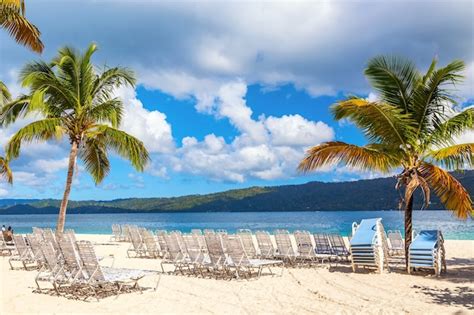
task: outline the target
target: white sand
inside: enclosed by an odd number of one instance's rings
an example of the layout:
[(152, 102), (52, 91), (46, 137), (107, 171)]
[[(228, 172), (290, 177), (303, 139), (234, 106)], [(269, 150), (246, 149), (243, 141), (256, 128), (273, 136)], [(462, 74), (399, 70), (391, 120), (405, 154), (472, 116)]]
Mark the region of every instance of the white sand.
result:
[[(474, 241), (446, 241), (448, 273), (440, 278), (425, 274), (408, 275), (399, 270), (379, 275), (374, 273), (353, 273), (348, 265), (329, 270), (321, 267), (286, 269), (283, 277), (264, 276), (256, 280), (217, 280), (183, 276), (163, 275), (157, 291), (148, 290), (141, 294), (137, 292), (103, 299), (98, 302), (92, 298), (89, 302), (77, 301), (50, 295), (34, 293), (36, 271), (9, 270), (8, 257), (0, 257), (0, 314), (31, 313), (86, 313), (90, 314), (105, 313), (155, 313), (244, 314), (270, 313), (287, 314), (406, 314), (474, 314)], [(115, 254), (115, 266), (159, 270), (159, 260), (148, 259), (126, 258), (127, 243), (121, 243), (117, 246), (96, 245), (96, 249), (99, 255)], [(85, 239), (100, 243), (108, 242), (109, 237), (101, 235), (78, 235), (78, 239)], [(153, 286), (157, 278), (150, 277), (142, 280), (141, 285), (147, 287)]]

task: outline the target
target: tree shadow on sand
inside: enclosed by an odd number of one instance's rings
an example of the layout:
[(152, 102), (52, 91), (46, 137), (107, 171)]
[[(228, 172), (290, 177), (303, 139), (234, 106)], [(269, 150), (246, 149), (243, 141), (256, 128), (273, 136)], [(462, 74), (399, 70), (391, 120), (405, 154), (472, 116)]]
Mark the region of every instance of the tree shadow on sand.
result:
[(441, 278), (444, 280), (452, 282), (461, 284), (466, 283), (472, 283), (474, 280), (474, 260), (470, 259), (460, 258), (453, 258), (446, 261), (447, 266), (447, 270), (446, 274), (443, 274)]
[(452, 306), (461, 306), (466, 308), (470, 310), (474, 310), (474, 290), (472, 287), (464, 286), (459, 286), (453, 289), (446, 288), (442, 289), (424, 286), (418, 286), (416, 285), (411, 288), (417, 289), (420, 292), (430, 297), (435, 303)]

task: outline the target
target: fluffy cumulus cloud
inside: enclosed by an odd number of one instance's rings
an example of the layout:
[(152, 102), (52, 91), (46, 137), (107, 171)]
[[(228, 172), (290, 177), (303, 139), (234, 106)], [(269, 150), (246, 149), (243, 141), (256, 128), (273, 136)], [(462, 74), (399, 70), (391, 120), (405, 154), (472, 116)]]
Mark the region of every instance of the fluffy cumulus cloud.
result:
[(175, 171), (192, 173), (206, 176), (213, 179), (237, 182), (242, 182), (249, 178), (255, 178), (268, 180), (293, 176), (298, 162), (308, 146), (334, 139), (334, 130), (324, 123), (310, 121), (299, 115), (285, 115), (281, 117), (262, 116), (257, 119), (252, 119), (252, 110), (246, 103), (245, 96), (247, 91), (246, 84), (240, 81), (226, 83), (219, 89), (214, 99), (210, 100), (209, 112), (220, 118), (228, 119), (239, 131), (239, 135), (230, 142), (226, 142), (224, 138), (210, 133), (200, 141), (193, 137), (186, 137), (182, 140), (182, 144), (170, 161)]
[(174, 149), (174, 142), (172, 136), (171, 126), (166, 120), (166, 115), (156, 110), (147, 110), (143, 105), (141, 101), (137, 99), (135, 91), (131, 88), (122, 88), (115, 93), (121, 98), (125, 106), (124, 116), (122, 122), (121, 128), (142, 141), (151, 153), (171, 153)]

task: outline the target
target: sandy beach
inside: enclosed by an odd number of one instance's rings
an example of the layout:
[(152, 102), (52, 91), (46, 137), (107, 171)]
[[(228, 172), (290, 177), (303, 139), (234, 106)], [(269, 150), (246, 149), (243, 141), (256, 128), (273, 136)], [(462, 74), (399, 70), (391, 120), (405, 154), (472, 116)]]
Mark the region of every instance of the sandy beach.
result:
[[(426, 274), (408, 275), (399, 269), (381, 275), (371, 272), (353, 273), (349, 265), (340, 265), (330, 270), (324, 267), (300, 268), (286, 268), (282, 277), (263, 276), (259, 279), (230, 281), (200, 278), (176, 275), (162, 275), (158, 290), (147, 289), (143, 292), (126, 293), (119, 296), (85, 302), (44, 294), (34, 293), (35, 287), (34, 278), (37, 271), (9, 270), (8, 257), (1, 257), (0, 290), (0, 311), (4, 314), (24, 314), (107, 313), (119, 314), (123, 313), (206, 314), (360, 314), (474, 314), (474, 241), (460, 241), (446, 240), (448, 273), (440, 278)], [(159, 259), (126, 258), (126, 251), (130, 244), (110, 242), (108, 235), (91, 235), (79, 234), (78, 239), (90, 240), (97, 243), (95, 247), (98, 254), (104, 256), (115, 255), (115, 267), (134, 268), (153, 270), (160, 270)], [(142, 286), (150, 288), (154, 286), (158, 276), (150, 276), (139, 281)], [(111, 263), (104, 259), (103, 264)]]

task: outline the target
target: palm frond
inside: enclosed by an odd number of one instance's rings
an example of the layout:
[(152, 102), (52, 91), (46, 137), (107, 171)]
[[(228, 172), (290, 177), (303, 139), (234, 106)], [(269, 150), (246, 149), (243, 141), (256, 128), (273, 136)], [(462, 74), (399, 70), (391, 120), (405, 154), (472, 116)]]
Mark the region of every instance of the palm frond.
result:
[(110, 123), (114, 127), (118, 127), (121, 122), (123, 114), (123, 105), (122, 101), (118, 98), (114, 98), (108, 100), (89, 109), (87, 116), (98, 123)]
[(79, 65), (80, 67), (80, 78), (81, 76), (80, 85), (80, 98), (83, 103), (88, 107), (90, 107), (92, 103), (92, 95), (93, 83), (96, 77), (93, 66), (91, 62), (91, 58), (93, 54), (97, 51), (97, 45), (93, 43), (89, 45), (89, 46), (85, 53), (81, 56)]
[(409, 112), (411, 106), (410, 102), (411, 94), (417, 81), (420, 80), (420, 75), (414, 63), (406, 59), (394, 56), (378, 56), (371, 59), (368, 63), (367, 67), (364, 72), (373, 87), (378, 91), (383, 102), (399, 108), (405, 113)]
[(445, 121), (436, 127), (427, 140), (427, 144), (437, 145), (441, 145), (452, 144), (456, 137), (460, 136), (467, 131), (474, 129), (474, 107), (470, 107), (455, 115)]
[(5, 104), (11, 101), (11, 94), (7, 86), (1, 81), (0, 82), (0, 108)]
[(8, 183), (11, 184), (13, 183), (13, 175), (8, 163), (9, 162), (5, 159), (6, 158), (0, 157), (0, 176), (7, 180)]
[(347, 165), (358, 169), (384, 172), (388, 172), (399, 165), (398, 159), (395, 158), (391, 155), (380, 150), (370, 146), (362, 147), (345, 143), (343, 142), (336, 141), (332, 142), (326, 142), (309, 149), (304, 159), (299, 164), (298, 169), (303, 172), (308, 172), (326, 166), (331, 166), (343, 163)]
[(143, 142), (123, 131), (106, 125), (97, 126), (96, 130), (92, 130), (86, 134), (87, 138), (99, 139), (104, 142), (105, 147), (110, 148), (122, 157), (130, 161), (133, 166), (139, 171), (143, 171), (150, 159), (148, 152), (143, 143)]
[(118, 88), (124, 85), (135, 86), (136, 80), (134, 72), (132, 70), (125, 68), (116, 68), (118, 67), (106, 70), (99, 76), (94, 80), (93, 88), (91, 93), (95, 102), (101, 103), (110, 98), (114, 89)]
[(28, 87), (31, 91), (44, 90), (48, 100), (47, 103), (56, 108), (51, 108), (51, 111), (60, 113), (74, 108), (78, 102), (77, 88), (73, 85), (78, 83), (71, 83), (71, 79), (65, 77), (63, 72), (56, 74), (54, 71), (54, 67), (42, 61), (29, 63), (20, 71), (20, 79), (24, 87)]
[(464, 62), (456, 60), (444, 67), (437, 70), (430, 68), (429, 72), (425, 75), (423, 82), (417, 85), (413, 93), (413, 117), (417, 122), (418, 126), (417, 131), (417, 137), (422, 133), (431, 133), (433, 129), (440, 125), (446, 119), (448, 112), (447, 104), (455, 104), (454, 97), (446, 86), (450, 84), (454, 85), (462, 79), (460, 72), (464, 70)]
[(456, 170), (468, 168), (472, 168), (474, 165), (474, 161), (473, 157), (474, 151), (474, 143), (467, 143), (463, 144), (459, 144), (446, 147), (432, 151), (427, 156), (431, 158), (436, 162), (442, 165), (451, 170)]
[(462, 219), (466, 219), (470, 216), (474, 216), (473, 206), (471, 198), (466, 189), (462, 186), (460, 182), (447, 172), (440, 168), (430, 163), (423, 163), (420, 167), (420, 174), (428, 183), (433, 189), (436, 194), (447, 209), (452, 211), (458, 217)]
[(9, 103), (3, 105), (0, 110), (0, 126), (7, 126), (14, 122), (18, 119), (26, 117), (29, 112), (30, 99), (26, 96), (22, 96), (17, 99)]
[(37, 27), (27, 20), (24, 15), (24, 5), (22, 1), (18, 7), (14, 2), (16, 1), (7, 1), (6, 4), (3, 0), (0, 6), (0, 26), (5, 29), (17, 42), (25, 46), (38, 53), (43, 51), (44, 46), (40, 38), (41, 34)]
[(31, 123), (23, 127), (16, 132), (12, 137), (7, 145), (7, 159), (15, 158), (19, 155), (22, 142), (30, 142), (38, 140), (48, 140), (52, 138), (61, 136), (63, 132), (60, 118), (47, 118), (45, 119), (39, 120)]
[(331, 110), (334, 114), (336, 121), (345, 118), (353, 122), (361, 129), (371, 142), (378, 142), (389, 143), (393, 145), (398, 145), (405, 144), (413, 134), (414, 130), (414, 123), (408, 114), (403, 114), (402, 110), (396, 107), (382, 103), (372, 102), (359, 98), (352, 98), (340, 102), (332, 106)]
[(110, 164), (109, 160), (107, 156), (107, 151), (104, 143), (101, 139), (93, 138), (87, 138), (85, 141), (84, 146), (79, 152), (81, 160), (84, 162), (85, 169), (91, 174), (94, 180), (95, 184), (99, 184), (110, 172)]

